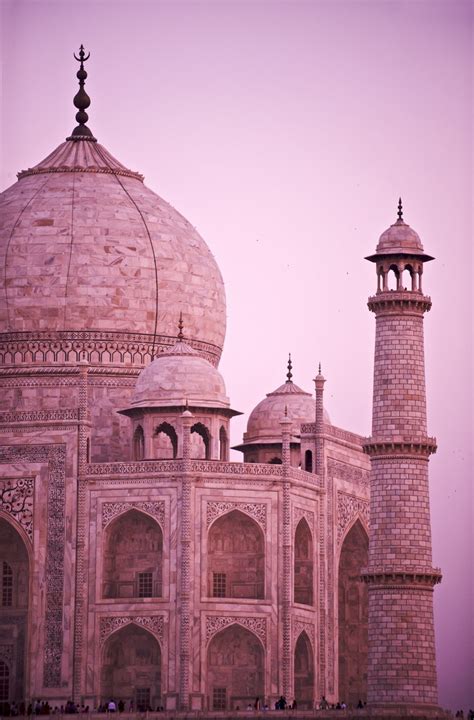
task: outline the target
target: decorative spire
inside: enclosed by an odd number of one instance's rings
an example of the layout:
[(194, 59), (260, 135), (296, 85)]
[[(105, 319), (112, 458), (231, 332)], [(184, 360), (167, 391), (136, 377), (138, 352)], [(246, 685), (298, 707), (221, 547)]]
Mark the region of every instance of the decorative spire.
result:
[(184, 339), (183, 330), (184, 325), (183, 321), (182, 312), (180, 312), (179, 320), (178, 325), (179, 332), (178, 333), (178, 340), (181, 341)]
[(79, 58), (74, 53), (74, 58), (80, 63), (80, 67), (76, 75), (79, 81), (79, 90), (73, 100), (74, 105), (78, 110), (75, 119), (79, 124), (74, 129), (68, 140), (87, 140), (96, 141), (91, 131), (86, 124), (88, 120), (88, 115), (85, 111), (90, 105), (91, 101), (84, 89), (85, 81), (87, 77), (87, 73), (84, 67), (84, 63), (90, 58), (90, 53), (86, 54), (82, 43), (79, 50)]
[(401, 197), (399, 198), (398, 207), (398, 218), (397, 222), (403, 222), (403, 210)]
[(292, 371), (291, 352), (289, 355), (288, 363), (287, 368), (288, 366), (287, 379), (286, 383), (291, 383), (292, 381)]
[(321, 372), (321, 362), (319, 362), (318, 373), (319, 375), (323, 374)]

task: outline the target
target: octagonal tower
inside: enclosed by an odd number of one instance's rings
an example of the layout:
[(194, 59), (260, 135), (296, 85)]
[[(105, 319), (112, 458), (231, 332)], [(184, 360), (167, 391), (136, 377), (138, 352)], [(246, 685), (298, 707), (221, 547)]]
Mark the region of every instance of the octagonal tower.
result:
[[(370, 535), (368, 568), (363, 578), (369, 587), (369, 634), (368, 705), (390, 706), (397, 717), (396, 707), (421, 708), (422, 712), (438, 713), (437, 686), (433, 616), (433, 586), (441, 580), (441, 571), (432, 567), (428, 472), (428, 458), (436, 449), (436, 441), (427, 435), (423, 329), (423, 314), (431, 309), (431, 299), (423, 294), (421, 283), (424, 263), (434, 259), (424, 252), (419, 236), (403, 220), (400, 200), (398, 219), (380, 238), (375, 255), (366, 258), (376, 264), (378, 283), (376, 295), (369, 298), (368, 307), (376, 316), (372, 435), (364, 448), (371, 458)], [(395, 286), (390, 290), (390, 278)]]

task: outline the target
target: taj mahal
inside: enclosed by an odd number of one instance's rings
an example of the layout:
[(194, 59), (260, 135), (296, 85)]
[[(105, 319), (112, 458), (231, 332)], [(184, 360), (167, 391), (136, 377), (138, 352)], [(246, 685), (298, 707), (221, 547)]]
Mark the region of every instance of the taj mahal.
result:
[(0, 386), (0, 705), (46, 699), (52, 707), (71, 700), (94, 708), (111, 698), (137, 709), (180, 711), (234, 711), (259, 701), (272, 707), (281, 695), (297, 701), (298, 709), (313, 709), (321, 697), (353, 707), (363, 703), (371, 713), (439, 715), (433, 623), (433, 589), (442, 575), (432, 564), (427, 460), (437, 447), (426, 426), (423, 319), (432, 302), (423, 289), (424, 264), (431, 261), (417, 233), (403, 220), (403, 206), (368, 258), (375, 270), (368, 305), (376, 320), (372, 431), (370, 438), (333, 425), (324, 405), (324, 376), (318, 368), (312, 392), (296, 385), (290, 358), (278, 388), (262, 387), (262, 401), (249, 413), (246, 432), (235, 447), (243, 461), (230, 461), (232, 406), (218, 368), (226, 331), (224, 280), (206, 243), (184, 217), (145, 185), (141, 174), (122, 165), (94, 136), (88, 124), (85, 62), (89, 57), (80, 46), (75, 127), (70, 136), (39, 163), (18, 173), (18, 181), (0, 195)]

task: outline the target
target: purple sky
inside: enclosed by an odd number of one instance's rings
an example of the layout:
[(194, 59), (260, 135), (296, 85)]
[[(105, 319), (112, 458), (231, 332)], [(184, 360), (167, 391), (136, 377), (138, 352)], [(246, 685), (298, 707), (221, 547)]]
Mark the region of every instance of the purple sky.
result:
[(166, 2), (66, 0), (59, 2), (0, 0), (2, 77), (0, 190), (13, 183), (17, 172), (38, 162), (63, 140), (75, 126), (72, 98), (77, 88), (72, 54), (82, 42), (91, 53), (86, 87), (92, 99), (89, 124), (98, 139), (124, 164), (145, 174), (145, 183), (181, 211), (206, 239), (222, 270), (227, 290), (228, 330), (221, 368), (233, 406), (246, 414), (233, 421), (233, 444), (239, 442), (252, 407), (285, 380), (287, 353), (292, 351), (295, 382), (309, 391), (320, 359), (326, 379), (326, 406), (334, 424), (365, 434), (370, 434), (374, 330), (375, 322), (365, 303), (376, 287), (374, 266), (362, 258), (374, 251), (379, 234), (396, 219), (397, 196), (403, 196), (405, 220), (419, 232), (427, 252), (437, 258), (425, 268), (424, 289), (434, 302), (425, 322), (429, 431), (438, 438), (439, 450), (430, 463), (434, 565), (442, 567), (445, 580), (435, 591), (440, 701), (451, 709), (474, 706), (472, 612), (473, 605), (472, 466), (472, 179), (472, 3), (457, 0), (265, 2)]

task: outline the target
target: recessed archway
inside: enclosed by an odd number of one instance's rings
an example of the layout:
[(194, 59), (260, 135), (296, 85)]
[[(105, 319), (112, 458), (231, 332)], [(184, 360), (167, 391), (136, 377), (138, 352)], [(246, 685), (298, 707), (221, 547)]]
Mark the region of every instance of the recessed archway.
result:
[(264, 598), (264, 540), (262, 531), (256, 522), (245, 514), (236, 509), (217, 519), (210, 528), (208, 539), (208, 593), (210, 597), (233, 598)]
[(5, 715), (6, 704), (24, 698), (26, 694), (26, 678), (25, 659), (27, 655), (29, 590), (29, 562), (28, 551), (24, 541), (20, 534), (11, 523), (0, 517), (0, 616), (1, 644), (10, 648), (8, 658), (2, 658), (0, 669), (0, 714)]
[(121, 515), (110, 524), (105, 533), (104, 546), (103, 598), (133, 598), (162, 597), (163, 538), (161, 528), (153, 518), (133, 508)]
[(156, 459), (175, 459), (177, 455), (178, 440), (175, 428), (170, 423), (164, 422), (156, 427), (153, 437), (153, 457)]
[(101, 675), (101, 694), (102, 702), (108, 702), (112, 697), (117, 704), (121, 699), (127, 707), (131, 699), (137, 711), (144, 712), (162, 705), (161, 670), (162, 663), (160, 646), (155, 637), (150, 633), (133, 622), (109, 636), (103, 648)]
[(209, 644), (207, 656), (207, 674), (208, 702), (210, 710), (226, 710), (245, 709), (250, 702), (253, 708), (257, 696), (262, 702), (264, 695), (264, 652), (260, 641), (253, 633), (237, 624), (233, 624), (215, 635)]
[(361, 523), (358, 519), (347, 534), (342, 545), (339, 563), (338, 594), (339, 664), (339, 699), (355, 707), (359, 700), (366, 701), (367, 697), (368, 633), (368, 596), (367, 587), (360, 579), (361, 570), (368, 564), (368, 536)]
[(305, 518), (302, 518), (298, 523), (295, 534), (294, 580), (294, 602), (312, 606), (313, 604), (313, 541), (311, 531)]
[(295, 646), (294, 657), (294, 695), (298, 709), (312, 709), (314, 704), (314, 669), (313, 652), (311, 644), (306, 632), (302, 632), (299, 636)]

